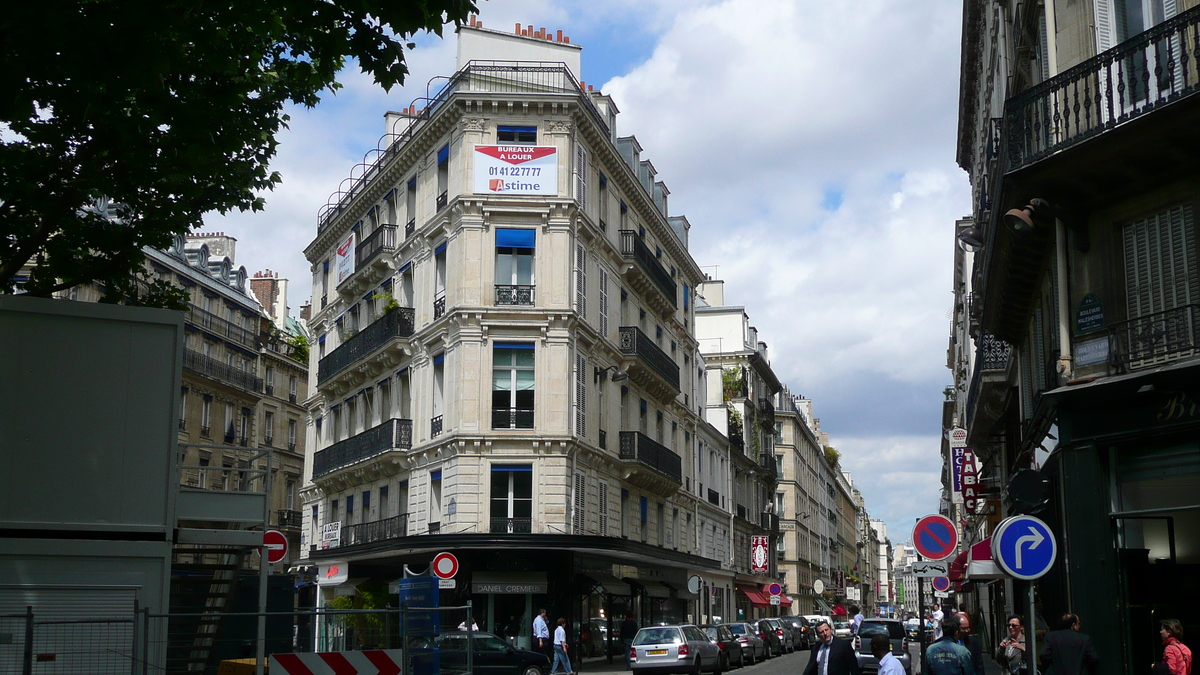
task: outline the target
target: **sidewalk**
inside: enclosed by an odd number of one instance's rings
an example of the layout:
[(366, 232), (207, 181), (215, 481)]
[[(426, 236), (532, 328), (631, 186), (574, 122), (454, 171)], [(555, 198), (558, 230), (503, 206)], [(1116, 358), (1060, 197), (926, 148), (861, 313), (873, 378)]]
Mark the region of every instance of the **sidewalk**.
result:
[[(613, 655), (613, 664), (609, 664), (606, 656), (592, 657), (584, 659), (582, 664), (575, 669), (582, 673), (615, 673), (630, 672), (626, 667), (624, 659), (622, 655)], [(988, 673), (987, 675), (1000, 675), (997, 674)]]

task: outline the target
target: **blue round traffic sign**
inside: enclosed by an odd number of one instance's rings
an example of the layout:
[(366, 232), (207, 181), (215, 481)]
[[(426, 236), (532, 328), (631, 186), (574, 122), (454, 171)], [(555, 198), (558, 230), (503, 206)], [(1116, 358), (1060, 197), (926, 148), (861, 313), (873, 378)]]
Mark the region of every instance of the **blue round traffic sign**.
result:
[(932, 578), (932, 586), (935, 591), (940, 591), (944, 592), (949, 590), (951, 582), (948, 577), (941, 576)]
[(997, 527), (992, 536), (992, 548), (993, 558), (1003, 571), (1017, 579), (1028, 580), (1036, 579), (1047, 573), (1056, 560), (1057, 550), (1056, 540), (1053, 533), (1045, 523), (1036, 517), (1028, 516), (1015, 516), (1002, 521)]
[(921, 517), (914, 528), (912, 537), (913, 543), (919, 554), (927, 560), (937, 561), (945, 559), (956, 553), (958, 542), (958, 532), (952, 521), (947, 517), (937, 514)]

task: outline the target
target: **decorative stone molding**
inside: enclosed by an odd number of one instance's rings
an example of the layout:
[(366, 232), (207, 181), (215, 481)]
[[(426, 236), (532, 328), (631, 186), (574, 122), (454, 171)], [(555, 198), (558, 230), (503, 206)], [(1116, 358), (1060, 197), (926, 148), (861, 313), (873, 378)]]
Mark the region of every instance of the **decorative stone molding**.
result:
[(460, 130), (466, 132), (482, 132), (484, 129), (484, 122), (483, 118), (475, 117), (463, 117), (460, 122)]
[(570, 133), (573, 129), (573, 123), (569, 120), (562, 120), (556, 119), (554, 120), (547, 120), (545, 125), (546, 133), (560, 133), (565, 134)]

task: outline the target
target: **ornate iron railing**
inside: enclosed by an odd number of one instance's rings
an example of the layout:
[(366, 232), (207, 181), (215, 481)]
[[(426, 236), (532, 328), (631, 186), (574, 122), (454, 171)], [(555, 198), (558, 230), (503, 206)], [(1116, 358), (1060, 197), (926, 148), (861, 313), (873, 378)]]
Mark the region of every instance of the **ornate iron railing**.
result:
[(245, 390), (257, 393), (261, 393), (263, 389), (263, 380), (249, 371), (240, 370), (231, 365), (222, 362), (190, 349), (185, 349), (184, 356), (184, 368), (201, 375), (215, 379)]
[(416, 222), (415, 218), (412, 218), (406, 223), (405, 228), (405, 239), (412, 237), (415, 232)]
[(440, 212), (443, 209), (447, 207), (448, 201), (448, 191), (443, 191), (437, 196), (436, 203), (436, 210)]
[(313, 478), (319, 477), (394, 449), (410, 449), (412, 445), (412, 421), (407, 419), (392, 419), (349, 438), (343, 440), (315, 453), (313, 460)]
[(444, 294), (434, 299), (434, 319), (439, 318), (445, 314), (446, 310), (446, 298)]
[(1006, 370), (1012, 351), (1011, 345), (1004, 341), (998, 339), (988, 331), (984, 330), (978, 348), (976, 370)]
[(532, 285), (498, 285), (495, 286), (495, 304), (498, 306), (509, 306), (534, 305), (535, 287)]
[(677, 306), (677, 288), (674, 280), (656, 257), (645, 244), (637, 231), (629, 230), (619, 230), (621, 241), (621, 253), (623, 257), (633, 259), (637, 264), (668, 298), (673, 306)]
[(443, 431), (443, 425), (444, 419), (442, 415), (439, 415), (431, 418), (431, 437), (438, 437)]
[(765, 426), (774, 428), (774, 420), (775, 408), (770, 398), (764, 397), (760, 397), (758, 401), (758, 405), (760, 413), (760, 422)]
[(633, 431), (621, 431), (619, 457), (622, 461), (635, 461), (655, 470), (678, 483), (682, 483), (682, 463), (679, 455), (642, 433)]
[(676, 389), (680, 388), (679, 365), (636, 326), (621, 326), (619, 330), (620, 341), (619, 348), (622, 353), (638, 357)]
[(1008, 170), (1015, 170), (1196, 92), (1200, 87), (1196, 56), (1200, 49), (1200, 7), (1195, 7), (1018, 94), (1007, 101), (1005, 115), (1008, 127)]
[(1109, 359), (1113, 367), (1119, 371), (1140, 369), (1179, 359), (1200, 355), (1200, 304), (1191, 304), (1109, 325)]
[(410, 337), (414, 331), (414, 310), (410, 308), (398, 308), (393, 311), (389, 311), (321, 359), (318, 365), (318, 383), (322, 383), (358, 361), (381, 349), (391, 339)]
[(777, 475), (777, 464), (775, 455), (764, 453), (760, 455), (758, 460), (759, 466), (768, 472), (773, 475)]
[(779, 518), (778, 514), (765, 512), (761, 514), (761, 520), (760, 525), (762, 529), (772, 532), (779, 532)]
[(255, 351), (259, 348), (258, 335), (253, 331), (237, 325), (191, 303), (184, 314), (185, 321), (218, 336), (226, 338), (240, 345)]
[(513, 533), (526, 534), (532, 532), (532, 518), (518, 518), (492, 517), (490, 520), (490, 533)]
[(380, 226), (373, 232), (356, 245), (356, 268), (361, 268), (383, 252), (395, 252), (397, 245), (397, 225), (384, 224)]
[(512, 408), (494, 408), (492, 411), (492, 429), (530, 429), (534, 428), (534, 409)]
[(392, 517), (369, 522), (351, 525), (342, 528), (340, 546), (349, 546), (384, 541), (407, 536), (408, 522), (408, 513)]
[(302, 524), (302, 512), (294, 510), (277, 510), (276, 515), (276, 526), (281, 527), (295, 529), (301, 528)]

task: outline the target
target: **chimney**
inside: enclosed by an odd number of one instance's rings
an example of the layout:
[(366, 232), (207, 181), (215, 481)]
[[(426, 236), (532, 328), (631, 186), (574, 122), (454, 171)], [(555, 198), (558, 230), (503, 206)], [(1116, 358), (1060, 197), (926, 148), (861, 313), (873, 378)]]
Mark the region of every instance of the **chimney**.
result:
[(307, 322), (311, 319), (311, 303), (307, 301), (300, 307), (299, 316), (300, 320)]

